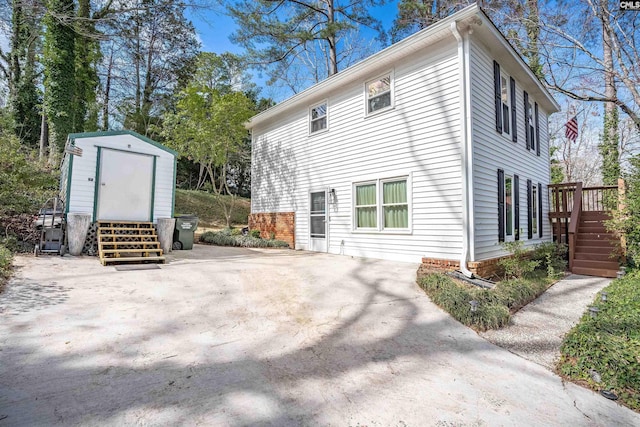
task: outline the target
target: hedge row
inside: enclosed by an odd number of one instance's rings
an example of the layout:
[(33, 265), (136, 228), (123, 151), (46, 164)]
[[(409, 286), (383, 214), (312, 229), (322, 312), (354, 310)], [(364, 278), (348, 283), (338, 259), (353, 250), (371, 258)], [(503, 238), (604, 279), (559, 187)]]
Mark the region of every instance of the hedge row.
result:
[[(424, 290), (431, 300), (463, 324), (478, 330), (496, 329), (506, 325), (509, 321), (511, 314), (530, 302), (546, 290), (553, 280), (545, 278), (519, 279), (506, 280), (499, 283), (492, 289), (484, 289), (460, 283), (445, 274), (433, 273), (426, 275), (418, 280), (419, 286)], [(470, 302), (474, 300), (478, 302), (477, 310), (472, 312)]]

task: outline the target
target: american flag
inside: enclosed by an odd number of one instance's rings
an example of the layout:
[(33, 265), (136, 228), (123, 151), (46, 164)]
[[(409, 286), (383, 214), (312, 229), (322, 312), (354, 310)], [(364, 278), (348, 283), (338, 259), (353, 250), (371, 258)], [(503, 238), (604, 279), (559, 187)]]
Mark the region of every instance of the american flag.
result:
[(576, 116), (573, 116), (565, 125), (566, 129), (565, 131), (565, 135), (569, 140), (574, 141), (577, 139), (578, 135), (578, 122)]

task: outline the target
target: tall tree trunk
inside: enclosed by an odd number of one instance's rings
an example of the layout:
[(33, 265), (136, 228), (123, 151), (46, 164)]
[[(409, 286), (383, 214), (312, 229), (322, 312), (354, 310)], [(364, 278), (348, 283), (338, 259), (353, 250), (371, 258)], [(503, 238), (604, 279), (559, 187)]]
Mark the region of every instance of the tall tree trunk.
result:
[(109, 112), (110, 94), (111, 84), (113, 65), (113, 56), (114, 54), (112, 45), (109, 60), (107, 68), (107, 72), (105, 84), (103, 104), (102, 111), (102, 130), (107, 131), (109, 128)]
[(46, 118), (46, 113), (45, 115), (44, 110), (41, 115), (41, 124), (39, 144), (39, 159), (41, 162), (44, 161), (46, 153), (46, 149), (48, 145), (48, 126)]
[[(612, 102), (606, 102), (604, 109), (604, 126), (601, 144), (599, 147), (602, 158), (602, 171), (603, 183), (606, 185), (615, 185), (620, 175), (619, 154), (619, 143), (618, 126), (619, 122), (617, 106)], [(617, 96), (614, 74), (614, 67), (612, 47), (612, 38), (607, 23), (609, 19), (608, 5), (606, 0), (601, 0), (600, 17), (602, 24), (603, 53), (605, 98), (614, 100)]]
[(524, 21), (528, 39), (528, 45), (525, 51), (525, 55), (528, 59), (528, 63), (530, 68), (538, 78), (542, 80), (544, 78), (542, 64), (540, 59), (538, 46), (540, 31), (540, 24), (538, 0), (526, 0), (527, 15)]
[[(330, 66), (328, 70), (328, 75), (330, 76), (338, 73), (337, 46), (335, 32), (331, 32), (327, 39), (329, 46), (329, 52)], [(332, 27), (335, 23), (335, 19), (334, 0), (327, 0), (327, 9), (328, 27)]]
[(43, 63), (45, 71), (45, 88), (47, 95), (45, 99), (45, 110), (50, 128), (50, 161), (55, 163), (58, 153), (63, 151), (67, 135), (73, 132), (72, 122), (74, 115), (75, 65), (75, 32), (65, 21), (64, 17), (72, 17), (74, 13), (74, 0), (49, 0), (47, 16), (45, 18), (46, 27), (44, 57)]

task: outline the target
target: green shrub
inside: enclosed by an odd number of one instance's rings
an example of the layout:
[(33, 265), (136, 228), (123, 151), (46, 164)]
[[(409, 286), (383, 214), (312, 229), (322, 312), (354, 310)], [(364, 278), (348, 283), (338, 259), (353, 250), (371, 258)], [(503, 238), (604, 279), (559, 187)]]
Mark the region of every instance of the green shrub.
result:
[(200, 236), (200, 241), (203, 243), (211, 244), (219, 246), (230, 246), (256, 248), (287, 248), (289, 247), (288, 243), (280, 240), (268, 240), (254, 237), (250, 235), (246, 236), (242, 235), (234, 235), (232, 231), (227, 229), (217, 232), (207, 231)]
[(240, 228), (231, 228), (230, 233), (233, 236), (237, 236), (242, 235), (242, 229)]
[(535, 260), (531, 260), (528, 251), (523, 248), (523, 243), (520, 241), (515, 241), (511, 242), (506, 242), (502, 243), (503, 248), (511, 253), (512, 256), (500, 259), (497, 264), (504, 269), (506, 279), (507, 278), (522, 278), (536, 269), (540, 262)]
[(535, 246), (531, 257), (531, 260), (539, 262), (539, 267), (544, 269), (549, 277), (554, 277), (566, 270), (567, 264), (566, 257), (568, 249), (567, 245), (563, 244), (558, 244), (554, 242), (544, 242)]
[(636, 268), (640, 266), (640, 155), (636, 154), (629, 161), (630, 168), (625, 177), (626, 183), (626, 191), (624, 205), (624, 209), (613, 212), (613, 219), (606, 222), (607, 227), (609, 230), (626, 237), (626, 257), (629, 265)]
[(0, 215), (9, 215), (21, 213), (34, 213), (46, 200), (54, 195), (58, 186), (58, 175), (37, 161), (35, 154), (27, 150), (19, 141), (11, 131), (0, 127)]
[[(481, 330), (493, 329), (501, 327), (507, 324), (510, 317), (508, 308), (500, 303), (492, 291), (479, 288), (475, 289), (465, 287), (457, 283), (448, 276), (441, 274), (428, 274), (420, 280), (419, 284), (433, 302), (448, 312), (456, 319), (465, 325)], [(475, 299), (479, 304), (476, 312), (472, 312), (470, 302)]]
[(10, 273), (13, 256), (10, 250), (4, 246), (0, 244), (0, 286), (4, 280), (4, 279), (8, 278)]
[[(635, 270), (621, 279), (614, 280), (605, 290), (608, 295), (605, 303), (598, 294), (593, 304), (600, 309), (596, 318), (592, 318), (587, 312), (566, 337), (561, 350), (561, 357), (558, 364), (558, 369), (561, 374), (571, 379), (582, 382), (597, 390), (613, 390), (619, 397), (619, 401), (636, 411), (640, 410), (640, 271)], [(596, 382), (591, 375), (595, 371), (600, 375), (600, 383)]]
[[(510, 315), (536, 298), (545, 291), (551, 282), (546, 277), (541, 279), (514, 279), (500, 282), (492, 289), (485, 289), (461, 283), (444, 274), (433, 273), (425, 275), (418, 280), (419, 285), (436, 305), (442, 308), (463, 324), (478, 330), (496, 329), (504, 326), (509, 323)], [(470, 303), (473, 299), (479, 303), (476, 311), (472, 313)]]
[(261, 238), (261, 234), (260, 230), (257, 230), (253, 229), (255, 230), (250, 230), (249, 235), (254, 238)]

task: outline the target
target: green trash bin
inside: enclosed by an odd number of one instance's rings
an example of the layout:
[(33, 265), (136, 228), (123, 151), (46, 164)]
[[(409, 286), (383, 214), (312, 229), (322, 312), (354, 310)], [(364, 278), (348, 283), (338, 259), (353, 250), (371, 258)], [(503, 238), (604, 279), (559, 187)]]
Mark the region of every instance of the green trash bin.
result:
[(194, 215), (181, 215), (176, 217), (176, 222), (173, 237), (173, 250), (190, 250), (193, 248), (194, 238), (194, 233), (198, 224), (198, 217)]

